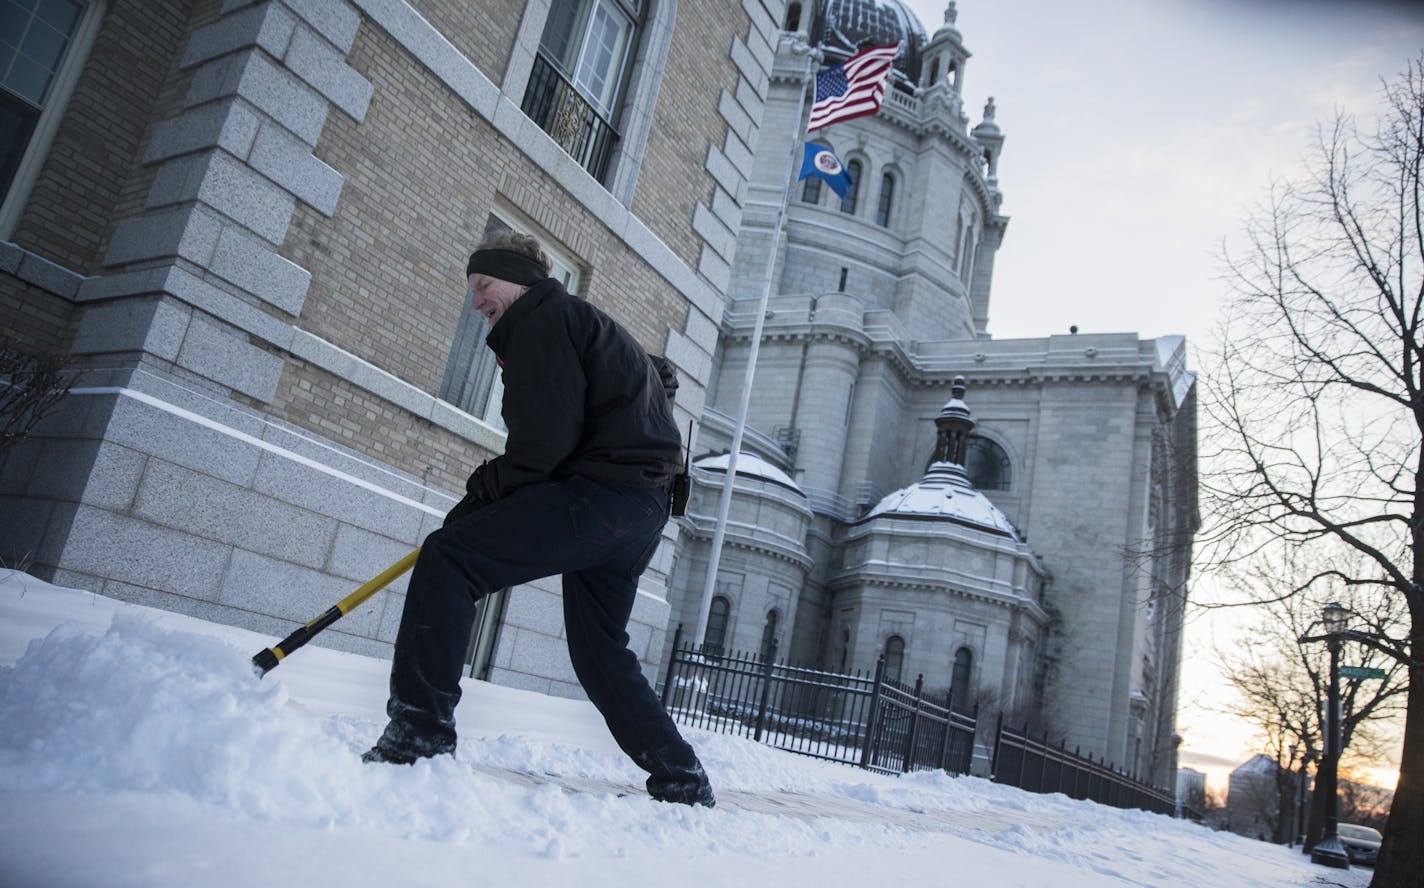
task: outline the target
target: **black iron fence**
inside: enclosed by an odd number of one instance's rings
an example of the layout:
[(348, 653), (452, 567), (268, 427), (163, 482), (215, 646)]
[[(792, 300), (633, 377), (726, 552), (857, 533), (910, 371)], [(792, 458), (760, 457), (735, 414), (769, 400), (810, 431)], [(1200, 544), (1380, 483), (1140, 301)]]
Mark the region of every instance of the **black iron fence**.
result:
[(521, 109), (594, 177), (602, 181), (613, 149), (618, 139), (618, 134), (613, 127), (575, 88), (559, 69), (541, 52), (536, 55)]
[(1038, 793), (1060, 792), (1071, 797), (1121, 808), (1138, 808), (1157, 813), (1174, 815), (1176, 806), (1173, 794), (1144, 783), (1102, 761), (1095, 761), (1091, 755), (1085, 758), (1076, 751), (1069, 752), (1062, 741), (1056, 746), (1048, 742), (1046, 735), (1040, 739), (1032, 739), (1026, 726), (1020, 729), (1006, 727), (1001, 716), (996, 730), (991, 777), (996, 782)]
[(678, 628), (663, 689), (663, 704), (676, 719), (691, 726), (748, 737), (780, 749), (887, 773), (940, 768), (957, 775), (969, 772), (977, 723), (974, 715), (953, 712), (949, 702), (924, 694), (922, 677), (913, 689), (885, 680), (883, 659), (874, 673), (837, 674), (810, 667), (775, 662), (775, 646), (765, 655), (719, 652), (682, 644), (682, 628)]

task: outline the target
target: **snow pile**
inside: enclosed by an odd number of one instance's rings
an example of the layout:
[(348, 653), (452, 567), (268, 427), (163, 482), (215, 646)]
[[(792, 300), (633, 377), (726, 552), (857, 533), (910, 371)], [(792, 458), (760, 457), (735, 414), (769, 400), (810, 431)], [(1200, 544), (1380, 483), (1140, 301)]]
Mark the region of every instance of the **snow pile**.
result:
[[(658, 804), (636, 790), (644, 777), (616, 748), (591, 705), (468, 681), (457, 716), (462, 733), (457, 755), (401, 766), (365, 765), (358, 759), (383, 727), (386, 663), (309, 646), (262, 680), (251, 671), (249, 655), (271, 641), (252, 633), (117, 602), (0, 571), (0, 664), (0, 711), (0, 883), (33, 886), (233, 886), (268, 880), (317, 879), (326, 885), (447, 885), (477, 876), (483, 881), (623, 886), (633, 877), (650, 884), (733, 885), (752, 879), (788, 888), (941, 879), (949, 871), (965, 886), (1122, 885), (1305, 886), (1318, 873), (1297, 853), (1162, 817), (1010, 789), (983, 780), (928, 773), (889, 777), (786, 753), (736, 737), (689, 731), (721, 798), (716, 810)], [(1354, 885), (1366, 885), (1369, 871), (1351, 871)]]

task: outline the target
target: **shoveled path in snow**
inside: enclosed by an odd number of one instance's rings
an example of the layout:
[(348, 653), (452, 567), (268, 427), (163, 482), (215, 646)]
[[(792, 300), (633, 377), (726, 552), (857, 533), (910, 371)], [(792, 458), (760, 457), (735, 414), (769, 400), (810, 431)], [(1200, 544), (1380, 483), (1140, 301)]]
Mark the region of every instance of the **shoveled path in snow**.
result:
[[(883, 804), (835, 795), (793, 790), (717, 790), (717, 807), (810, 821), (826, 818), (855, 823), (876, 824), (914, 832), (944, 832), (962, 836), (973, 835), (988, 837), (1010, 830), (1026, 829), (1045, 834), (1066, 828), (1068, 824), (1058, 814), (1034, 813), (1008, 806), (985, 811), (937, 810), (912, 805), (904, 808), (887, 807)], [(652, 801), (640, 785), (573, 774), (534, 772), (476, 763), (470, 765), (476, 772), (527, 786), (554, 785), (570, 792), (609, 797), (629, 797)]]

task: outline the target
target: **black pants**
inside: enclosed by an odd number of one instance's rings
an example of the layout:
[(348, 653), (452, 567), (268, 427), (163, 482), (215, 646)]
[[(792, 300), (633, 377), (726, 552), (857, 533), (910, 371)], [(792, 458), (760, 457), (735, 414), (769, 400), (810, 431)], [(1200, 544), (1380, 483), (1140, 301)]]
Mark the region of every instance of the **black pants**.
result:
[(626, 632), (640, 577), (655, 550), (668, 515), (668, 489), (619, 486), (575, 477), (527, 486), (427, 536), (411, 577), (395, 647), (388, 712), (391, 722), (377, 746), (408, 755), (433, 755), (455, 749), (455, 711), (461, 692), (459, 684), (478, 600), (497, 590), (555, 574), (563, 574), (563, 602), (568, 648), (576, 675), (621, 748), (657, 781), (706, 780), (691, 747), (684, 741), (643, 674)]

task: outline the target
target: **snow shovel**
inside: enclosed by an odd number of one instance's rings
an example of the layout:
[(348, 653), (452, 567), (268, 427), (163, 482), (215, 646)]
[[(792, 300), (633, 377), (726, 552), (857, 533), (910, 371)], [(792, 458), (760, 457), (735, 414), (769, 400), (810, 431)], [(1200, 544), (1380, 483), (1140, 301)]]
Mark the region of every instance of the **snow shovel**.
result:
[(276, 667), (282, 659), (304, 645), (319, 633), (360, 605), (412, 567), (421, 549), (416, 548), (323, 613), (295, 631), (276, 645), (263, 650), (251, 658), (254, 669), (259, 678)]

